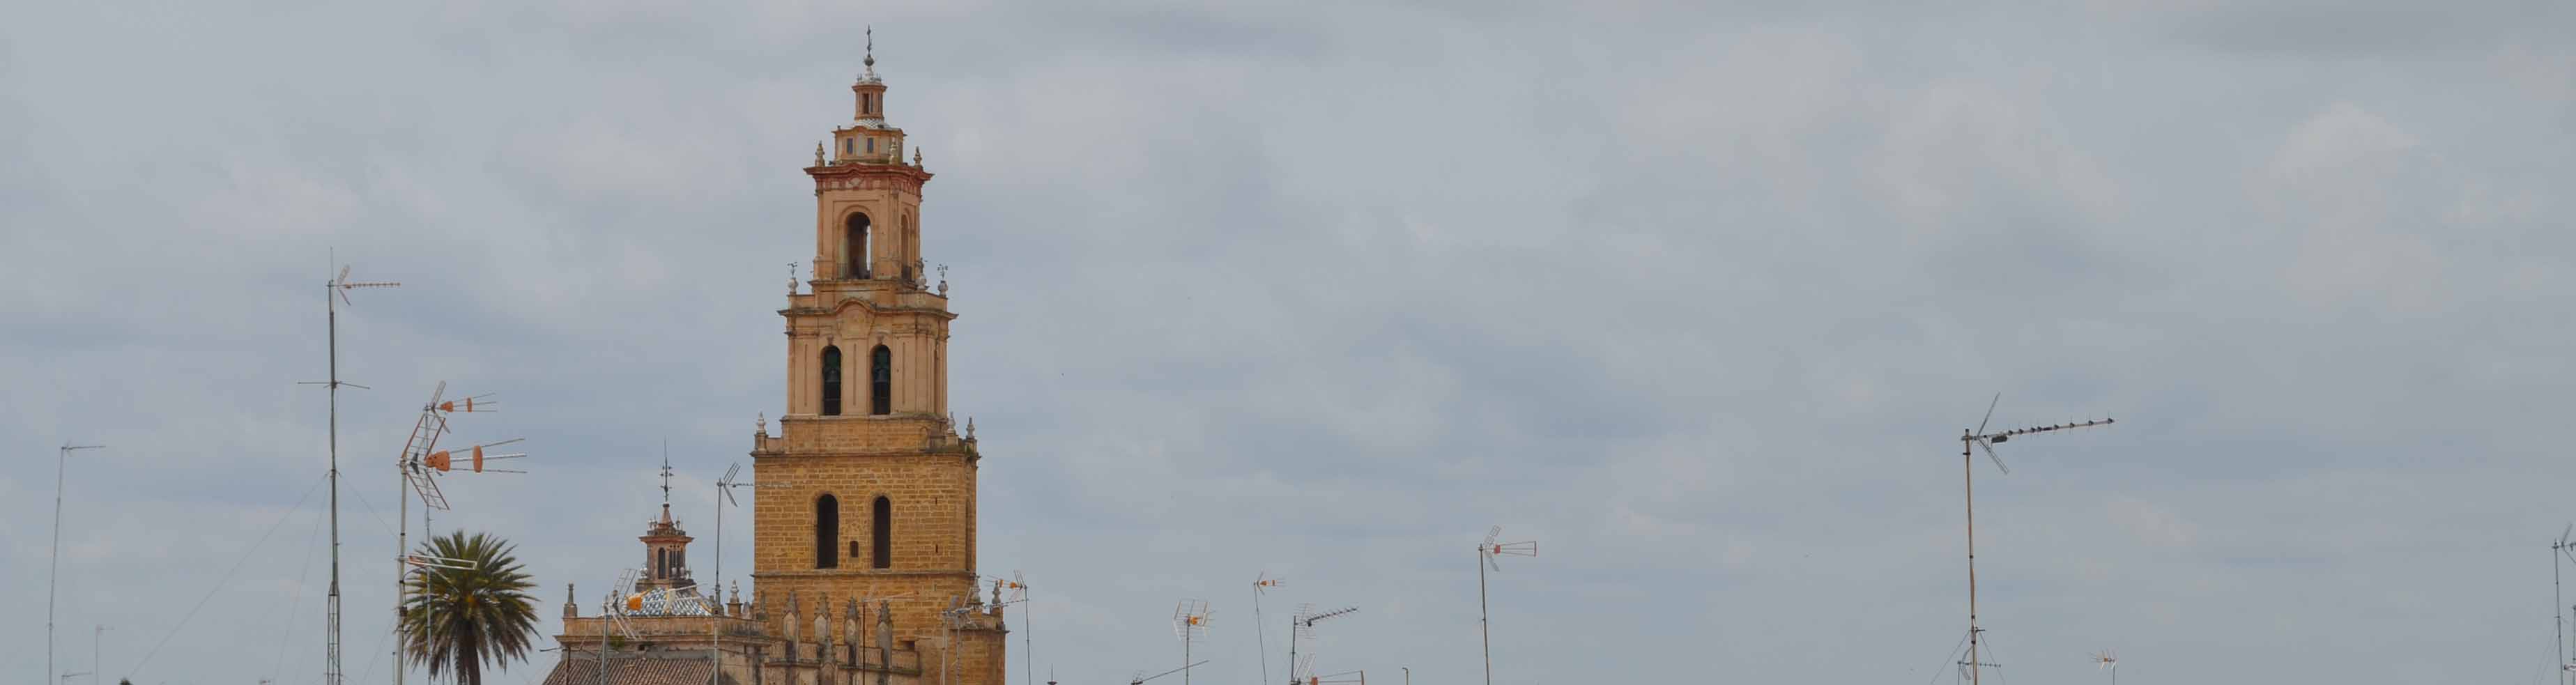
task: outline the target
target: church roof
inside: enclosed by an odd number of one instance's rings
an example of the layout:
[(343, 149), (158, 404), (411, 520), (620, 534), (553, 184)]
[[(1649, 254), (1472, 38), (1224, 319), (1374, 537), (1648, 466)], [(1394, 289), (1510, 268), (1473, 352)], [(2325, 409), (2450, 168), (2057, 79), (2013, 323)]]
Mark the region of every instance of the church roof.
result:
[[(703, 656), (685, 657), (661, 657), (614, 655), (608, 661), (608, 676), (604, 682), (610, 685), (707, 685), (713, 664)], [(597, 658), (585, 658), (575, 655), (560, 662), (544, 681), (544, 685), (595, 685), (603, 682), (599, 676), (601, 663)], [(728, 675), (721, 681), (725, 685), (740, 685)]]

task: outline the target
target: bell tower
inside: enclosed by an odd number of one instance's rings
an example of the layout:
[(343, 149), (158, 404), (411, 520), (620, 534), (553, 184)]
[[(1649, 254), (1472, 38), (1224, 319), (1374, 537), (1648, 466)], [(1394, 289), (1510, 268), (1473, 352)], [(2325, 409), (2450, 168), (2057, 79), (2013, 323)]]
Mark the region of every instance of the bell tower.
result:
[(905, 159), (905, 133), (886, 120), (888, 87), (874, 69), (872, 35), (863, 70), (852, 85), (854, 120), (833, 129), (804, 171), (815, 183), (814, 253), (804, 283), (790, 282), (784, 317), (786, 350), (785, 411), (773, 436), (765, 424), (754, 437), (754, 477), (767, 486), (756, 498), (754, 583), (768, 597), (851, 599), (886, 606), (895, 649), (918, 648), (925, 670), (946, 669), (956, 683), (1000, 684), (1004, 665), (1000, 610), (977, 598), (977, 475), (980, 459), (970, 424), (961, 435), (948, 410), (946, 356), (951, 314), (944, 282), (933, 286), (924, 272), (920, 226), (923, 187), (931, 177), (917, 148)]

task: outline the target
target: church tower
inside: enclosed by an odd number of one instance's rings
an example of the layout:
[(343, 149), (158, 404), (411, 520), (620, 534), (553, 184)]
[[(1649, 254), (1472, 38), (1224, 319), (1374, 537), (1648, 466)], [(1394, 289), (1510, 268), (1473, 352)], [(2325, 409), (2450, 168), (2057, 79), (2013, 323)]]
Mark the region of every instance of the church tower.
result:
[(923, 185), (931, 178), (917, 149), (906, 160), (904, 131), (888, 123), (887, 87), (874, 70), (872, 47), (853, 86), (854, 121), (835, 128), (804, 171), (814, 180), (814, 250), (803, 292), (791, 279), (784, 318), (787, 383), (784, 413), (774, 437), (764, 424), (752, 450), (756, 480), (766, 485), (755, 501), (755, 587), (769, 604), (844, 607), (852, 599), (884, 607), (893, 649), (917, 649), (924, 680), (945, 671), (956, 684), (999, 685), (1004, 677), (1002, 613), (978, 596), (976, 496), (979, 459), (971, 425), (961, 434), (948, 413), (946, 350), (951, 320), (944, 282), (933, 286), (925, 272), (919, 231)]

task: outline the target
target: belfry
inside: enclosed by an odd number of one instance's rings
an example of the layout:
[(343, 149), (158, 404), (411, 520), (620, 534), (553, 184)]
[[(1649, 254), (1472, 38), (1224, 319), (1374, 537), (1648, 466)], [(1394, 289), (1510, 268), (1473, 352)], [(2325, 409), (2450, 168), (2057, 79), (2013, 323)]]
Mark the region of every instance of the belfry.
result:
[(948, 412), (946, 353), (951, 320), (944, 284), (931, 284), (922, 257), (920, 204), (928, 173), (916, 148), (907, 161), (904, 131), (887, 122), (888, 88), (875, 71), (872, 50), (854, 84), (854, 122), (836, 128), (805, 172), (814, 182), (815, 209), (810, 278), (781, 311), (786, 343), (786, 411), (778, 420), (779, 435), (758, 434), (752, 452), (755, 479), (769, 487), (756, 498), (754, 581), (771, 604), (786, 596), (818, 602), (854, 599), (886, 605), (893, 643), (917, 647), (932, 677), (943, 671), (950, 683), (1001, 683), (1003, 644), (999, 607), (987, 607), (977, 592), (977, 475), (980, 458), (970, 425), (962, 434)]
[(765, 418), (752, 436), (753, 476), (759, 486), (753, 507), (751, 593), (711, 585), (700, 592), (684, 565), (690, 537), (679, 531), (667, 504), (645, 537), (648, 565), (610, 592), (596, 616), (582, 616), (578, 597), (567, 596), (561, 662), (545, 681), (550, 684), (692, 682), (743, 685), (999, 685), (1005, 681), (1005, 626), (998, 584), (991, 599), (978, 595), (976, 496), (979, 457), (971, 421), (961, 429), (948, 412), (946, 350), (951, 320), (945, 282), (932, 283), (922, 258), (919, 221), (923, 186), (931, 177), (917, 148), (906, 160), (904, 132), (886, 122), (887, 86), (874, 70), (872, 43), (853, 86), (854, 119), (833, 129), (804, 171), (815, 184), (814, 252), (804, 281), (790, 280), (783, 316), (786, 345), (785, 407), (773, 435)]

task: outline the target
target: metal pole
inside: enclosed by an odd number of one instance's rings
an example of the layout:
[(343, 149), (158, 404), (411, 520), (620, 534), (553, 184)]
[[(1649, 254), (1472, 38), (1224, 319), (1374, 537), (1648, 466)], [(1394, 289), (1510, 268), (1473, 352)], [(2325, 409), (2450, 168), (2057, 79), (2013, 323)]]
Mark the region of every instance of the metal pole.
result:
[[(1258, 579), (1255, 586), (1255, 618), (1257, 645), (1260, 658), (1262, 676), (1261, 683), (1268, 685), (1268, 676), (1266, 666), (1266, 629), (1260, 626), (1260, 600), (1262, 587)], [(1290, 639), (1294, 639), (1293, 632)]]
[[(403, 618), (408, 592), (407, 588), (408, 566), (402, 561), (408, 553), (407, 539), (408, 525), (407, 517), (410, 498), (408, 479), (409, 464), (398, 458), (398, 476), (397, 497), (399, 501), (396, 575), (397, 585), (395, 594), (396, 602), (392, 663), (394, 685), (402, 685), (405, 674), (404, 651), (405, 647)], [(424, 532), (427, 538), (428, 532), (425, 523)], [(424, 513), (426, 519), (426, 505)]]
[(1479, 593), (1480, 619), (1480, 638), (1483, 643), (1485, 678), (1486, 685), (1491, 685), (1491, 669), (1489, 623), (1487, 603), (1485, 557), (1486, 551), (1481, 545), (1478, 549)]
[(53, 660), (55, 648), (55, 633), (54, 629), (56, 588), (59, 572), (59, 543), (63, 503), (64, 474), (69, 452), (84, 449), (99, 449), (102, 445), (72, 445), (67, 442), (58, 449), (57, 495), (55, 506), (53, 528), (52, 559), (49, 574), (47, 636), (48, 640), (46, 678), (52, 681), (56, 676)]
[(1290, 685), (1297, 685), (1297, 635), (1295, 631), (1298, 626), (1298, 619), (1292, 617), (1290, 641), (1290, 649), (1287, 664)]
[[(1033, 603), (1026, 600), (1023, 586), (1023, 601), (1021, 602), (1023, 614), (1024, 648), (1024, 682), (1028, 685), (1033, 685), (1034, 672), (1033, 667), (1033, 619), (1031, 618), (1030, 607)], [(1019, 576), (1015, 571), (1015, 583)]]
[[(599, 619), (601, 627), (600, 662), (596, 681), (601, 685), (607, 683), (608, 663), (609, 635), (608, 624), (611, 619), (608, 613), (613, 609), (610, 605), (616, 601), (616, 592), (613, 588), (603, 606)], [(789, 646), (791, 661), (793, 656), (794, 645)]]
[(1972, 439), (1963, 430), (1963, 477), (1965, 481), (1969, 594), (1969, 618), (1968, 657), (1971, 685), (1980, 683), (1982, 666), (1978, 650), (1980, 638), (1977, 622), (1977, 595), (1974, 565), (1973, 486)]
[(2558, 558), (2561, 548), (2554, 545), (2552, 549), (2553, 563), (2553, 625), (2556, 636), (2553, 640), (2557, 643), (2558, 663), (2558, 682), (2562, 685), (2566, 685), (2567, 672), (2566, 665), (2567, 661), (2563, 614), (2559, 613), (2557, 606), (2564, 603), (2560, 588), (2560, 572)]
[(93, 669), (91, 673), (91, 678), (93, 685), (97, 684), (99, 670), (99, 642), (105, 629), (104, 625), (99, 625), (94, 629), (93, 648)]
[(719, 480), (716, 485), (718, 496), (712, 503), (716, 511), (718, 526), (715, 539), (716, 551), (713, 573), (714, 593), (710, 602), (710, 641), (709, 650), (712, 664), (709, 685), (718, 685), (721, 681), (721, 657), (720, 634), (717, 619), (723, 616), (723, 582), (721, 578), (721, 566), (724, 550), (722, 539), (724, 530), (723, 521), (727, 483)]
[(328, 479), (330, 483), (331, 575), (327, 599), (327, 622), (326, 661), (323, 685), (341, 685), (340, 624), (340, 592), (339, 528), (337, 524), (336, 407), (336, 397), (340, 384), (337, 377), (336, 356), (336, 308), (334, 291), (339, 285), (336, 280), (326, 286), (327, 343), (329, 372), (327, 387), (329, 402), (329, 460)]

